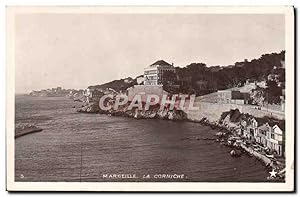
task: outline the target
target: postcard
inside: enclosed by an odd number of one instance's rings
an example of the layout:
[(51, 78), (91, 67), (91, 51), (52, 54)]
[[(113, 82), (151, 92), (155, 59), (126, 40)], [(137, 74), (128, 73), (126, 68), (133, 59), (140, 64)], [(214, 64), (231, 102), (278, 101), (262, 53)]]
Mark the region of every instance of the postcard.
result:
[(194, 7), (190, 6), (174, 7), (120, 7), (82, 6), (46, 7), (7, 6), (7, 83), (6, 106), (7, 191), (117, 191), (174, 192), (178, 191), (193, 192), (293, 192), (295, 176), (294, 162), (295, 134), (295, 113), (294, 10), (293, 6), (263, 7)]

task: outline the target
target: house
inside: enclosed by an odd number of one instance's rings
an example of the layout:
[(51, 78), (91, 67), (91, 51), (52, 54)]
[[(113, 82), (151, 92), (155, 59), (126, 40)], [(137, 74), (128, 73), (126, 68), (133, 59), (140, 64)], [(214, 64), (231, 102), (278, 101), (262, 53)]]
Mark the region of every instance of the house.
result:
[(269, 74), (267, 77), (268, 80), (271, 81), (279, 82), (279, 75), (277, 74)]
[(231, 103), (238, 104), (248, 104), (250, 98), (250, 94), (249, 93), (245, 93), (238, 91), (232, 91), (231, 96)]
[(159, 85), (163, 84), (164, 78), (163, 76), (165, 72), (170, 71), (175, 73), (175, 69), (173, 65), (172, 63), (172, 65), (163, 60), (160, 60), (152, 64), (144, 69), (144, 85)]
[(256, 83), (258, 87), (263, 88), (265, 88), (263, 89), (267, 88), (267, 82), (265, 81), (261, 81)]
[(240, 121), (240, 127), (241, 129), (239, 134), (242, 136), (247, 137), (248, 136), (247, 132), (247, 128), (248, 124), (247, 120), (243, 119)]
[(273, 128), (268, 124), (270, 123), (266, 123), (258, 127), (257, 136), (255, 140), (256, 140), (256, 142), (266, 147), (267, 147), (268, 139), (268, 134), (271, 130)]
[(248, 104), (250, 98), (250, 94), (248, 93), (241, 92), (236, 90), (219, 90), (218, 93), (218, 103), (236, 104)]
[(249, 93), (253, 90), (257, 88), (257, 81), (248, 79), (247, 79), (245, 84), (244, 82), (244, 86), (240, 87), (239, 90), (239, 91), (243, 92), (247, 92)]
[(244, 133), (244, 136), (249, 139), (255, 141), (258, 136), (258, 121), (253, 117), (249, 117), (247, 121), (248, 124), (246, 129)]
[[(258, 129), (257, 136), (256, 135), (255, 141), (266, 147), (271, 151), (273, 151), (276, 155), (281, 156), (282, 156), (284, 152), (283, 147), (283, 132), (282, 128), (279, 127), (278, 124), (274, 124), (274, 126), (271, 126), (268, 122), (257, 128)], [(280, 126), (283, 127), (285, 126)]]
[(96, 89), (89, 88), (84, 91), (84, 95), (87, 99), (87, 101), (88, 103), (93, 102), (99, 102), (100, 98), (105, 94), (101, 91)]
[(272, 128), (267, 134), (267, 139), (268, 139), (267, 143), (267, 147), (278, 155), (281, 156), (282, 156), (284, 151), (283, 150), (283, 132), (281, 128), (276, 124), (272, 127)]

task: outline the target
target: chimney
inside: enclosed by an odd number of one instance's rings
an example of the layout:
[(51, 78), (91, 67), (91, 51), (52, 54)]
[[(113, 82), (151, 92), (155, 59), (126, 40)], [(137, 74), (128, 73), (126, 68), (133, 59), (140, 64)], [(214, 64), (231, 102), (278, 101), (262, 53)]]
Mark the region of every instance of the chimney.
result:
[(174, 66), (174, 63), (172, 61), (172, 66)]

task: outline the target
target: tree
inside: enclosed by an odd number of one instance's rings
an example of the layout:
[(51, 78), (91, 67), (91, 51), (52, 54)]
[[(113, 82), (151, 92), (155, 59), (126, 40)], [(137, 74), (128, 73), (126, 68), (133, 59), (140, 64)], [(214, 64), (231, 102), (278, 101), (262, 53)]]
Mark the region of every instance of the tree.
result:
[(282, 94), (282, 88), (278, 87), (277, 83), (276, 81), (272, 81), (268, 80), (267, 83), (266, 96), (267, 102), (273, 104), (271, 103), (279, 104), (280, 102), (280, 97)]

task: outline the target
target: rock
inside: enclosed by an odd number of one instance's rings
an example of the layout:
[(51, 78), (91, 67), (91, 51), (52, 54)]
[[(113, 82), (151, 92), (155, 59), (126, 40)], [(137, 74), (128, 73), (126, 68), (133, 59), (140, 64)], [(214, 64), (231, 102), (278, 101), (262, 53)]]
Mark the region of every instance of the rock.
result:
[(92, 110), (91, 106), (90, 108), (89, 106), (86, 111), (89, 112), (93, 111)]
[(158, 110), (157, 114), (158, 118), (162, 119), (166, 119), (168, 114), (168, 111), (166, 110)]
[(174, 118), (174, 112), (173, 111), (169, 111), (168, 114), (168, 118), (169, 120), (173, 120)]
[(134, 118), (138, 119), (142, 118), (142, 116), (140, 112), (138, 111), (140, 110), (135, 110)]
[(155, 113), (150, 113), (149, 116), (149, 118), (155, 118), (156, 117), (156, 113), (154, 112)]
[(230, 151), (230, 155), (234, 157), (240, 157), (242, 153), (240, 150), (239, 150), (234, 149)]
[(217, 137), (222, 137), (223, 135), (223, 133), (221, 132), (219, 132), (217, 133), (216, 134)]
[(112, 107), (108, 110), (101, 110), (97, 102), (95, 103), (90, 103), (84, 102), (81, 107), (77, 109), (77, 112), (88, 113), (92, 113), (109, 114), (112, 116), (119, 116), (132, 117), (138, 119), (142, 118), (147, 119), (151, 119), (155, 118), (173, 120), (185, 120), (187, 119), (187, 115), (184, 111), (180, 110), (171, 110), (165, 109), (159, 110), (159, 106), (153, 107), (148, 110), (145, 111), (136, 109), (132, 110), (127, 110), (128, 106), (125, 105), (120, 108), (116, 109), (113, 109), (114, 102), (110, 103), (106, 103), (107, 107)]

